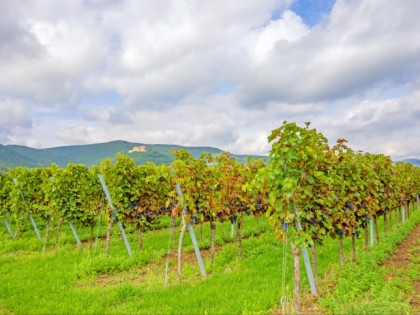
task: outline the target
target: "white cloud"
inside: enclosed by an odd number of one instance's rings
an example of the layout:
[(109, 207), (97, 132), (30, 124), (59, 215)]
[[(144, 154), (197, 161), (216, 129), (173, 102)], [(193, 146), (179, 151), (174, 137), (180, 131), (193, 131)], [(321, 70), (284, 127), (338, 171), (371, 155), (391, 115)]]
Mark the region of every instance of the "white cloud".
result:
[(54, 1), (35, 1), (22, 5), (7, 0), (4, 7), (8, 9), (10, 18), (6, 27), (13, 32), (8, 34), (10, 40), (5, 44), (0, 44), (1, 50), (8, 50), (8, 58), (0, 58), (0, 68), (3, 75), (0, 79), (0, 92), (29, 98), (35, 101), (45, 103), (56, 102), (65, 103), (77, 103), (83, 94), (83, 77), (99, 67), (102, 59), (107, 50), (106, 39), (98, 21), (93, 12), (84, 10), (83, 4), (75, 1), (63, 1), (59, 3)]
[(269, 24), (256, 31), (251, 37), (257, 37), (250, 40), (249, 46), (250, 45), (249, 49), (253, 52), (255, 61), (258, 63), (265, 61), (269, 58), (276, 46), (281, 46), (288, 45), (288, 43), (296, 42), (309, 33), (309, 29), (303, 22), (301, 18), (291, 11), (287, 10), (283, 14), (280, 19), (270, 21)]
[(134, 142), (157, 143), (181, 143), (187, 145), (198, 146), (202, 145), (225, 146), (234, 141), (237, 136), (235, 130), (238, 122), (232, 117), (236, 111), (242, 111), (231, 100), (229, 96), (218, 96), (210, 99), (204, 105), (201, 98), (198, 105), (195, 98), (188, 99), (182, 104), (157, 111), (153, 109), (137, 109), (121, 119), (120, 107), (95, 108), (90, 111), (82, 128), (65, 127), (56, 135), (62, 140), (68, 142), (88, 143), (92, 138), (104, 141), (108, 139), (123, 139)]
[(419, 152), (416, 144), (420, 142), (420, 126), (418, 122), (420, 118), (420, 89), (405, 96), (386, 100), (377, 99), (349, 100), (352, 106), (344, 106), (338, 107), (331, 113), (317, 120), (315, 124), (325, 131), (325, 134), (332, 143), (339, 138), (346, 138), (353, 149), (374, 153), (381, 153), (392, 156), (395, 158), (406, 158), (412, 156), (419, 156)]
[(283, 7), (291, 1), (285, 0), (269, 0), (259, 1), (253, 0), (244, 2), (214, 1), (209, 2), (195, 1), (165, 1), (160, 5), (146, 1), (126, 1), (117, 12), (110, 11), (103, 14), (104, 23), (119, 40), (118, 49), (114, 50), (113, 58), (109, 60), (107, 75), (98, 81), (105, 87), (114, 87), (120, 93), (127, 96), (129, 103), (134, 106), (146, 106), (169, 103), (173, 99), (177, 100), (192, 94), (210, 93), (222, 86), (229, 80), (226, 70), (226, 65), (241, 40), (248, 34), (250, 29), (257, 27), (269, 20), (271, 11), (279, 7)]
[(11, 99), (0, 99), (0, 127), (26, 126), (31, 124), (30, 114), (28, 110), (29, 110), (29, 106), (22, 101)]
[[(207, 1), (93, 0), (35, 0), (30, 3), (7, 0), (1, 3), (2, 18), (0, 24), (0, 89), (1, 100), (0, 141), (6, 143), (32, 144), (43, 147), (67, 144), (99, 142), (120, 139), (136, 142), (215, 146), (237, 153), (267, 154), (267, 135), (285, 120), (299, 122), (310, 121), (332, 141), (338, 137), (348, 138), (355, 149), (386, 153), (395, 156), (420, 156), (420, 152), (412, 143), (418, 142), (420, 46), (419, 28), (420, 2), (377, 0), (337, 0), (332, 12), (323, 19), (321, 24), (309, 27), (290, 8), (292, 0)], [(119, 97), (112, 100), (105, 97), (109, 92)]]
[(280, 100), (292, 102), (327, 101), (339, 99), (365, 92), (384, 80), (404, 80), (414, 73), (417, 77), (419, 71), (420, 39), (417, 35), (420, 23), (416, 13), (420, 10), (420, 3), (385, 1), (342, 1), (338, 0), (332, 12), (328, 23), (313, 29), (299, 40), (290, 42), (285, 41), (275, 47), (265, 62), (258, 67), (250, 62), (241, 72), (239, 95), (243, 103), (256, 106), (274, 100)]
[[(57, 138), (61, 140), (62, 142), (70, 144), (84, 144), (91, 143), (90, 140), (91, 142), (94, 138), (94, 134), (95, 130), (93, 127), (89, 127), (77, 125), (75, 126), (68, 126), (57, 131), (56, 134)], [(89, 139), (88, 141), (86, 140)]]
[(14, 141), (14, 134), (25, 132), (25, 133), (31, 128), (32, 124), (30, 107), (22, 100), (17, 100), (8, 98), (0, 99), (0, 141), (5, 142)]

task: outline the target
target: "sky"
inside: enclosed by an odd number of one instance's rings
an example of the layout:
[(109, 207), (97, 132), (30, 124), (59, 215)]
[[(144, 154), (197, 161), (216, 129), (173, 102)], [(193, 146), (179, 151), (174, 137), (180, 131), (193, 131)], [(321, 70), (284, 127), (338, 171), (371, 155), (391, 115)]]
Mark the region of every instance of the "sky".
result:
[(296, 122), (302, 126), (307, 120), (333, 144), (339, 138), (345, 138), (353, 150), (390, 155), (395, 160), (420, 157), (420, 0), (246, 0), (34, 0), (28, 1), (0, 0), (0, 144), (17, 144), (40, 148), (121, 140), (150, 144), (175, 144), (191, 146), (213, 146), (237, 154), (268, 154), (271, 145), (266, 141), (270, 131), (281, 126), (283, 121)]

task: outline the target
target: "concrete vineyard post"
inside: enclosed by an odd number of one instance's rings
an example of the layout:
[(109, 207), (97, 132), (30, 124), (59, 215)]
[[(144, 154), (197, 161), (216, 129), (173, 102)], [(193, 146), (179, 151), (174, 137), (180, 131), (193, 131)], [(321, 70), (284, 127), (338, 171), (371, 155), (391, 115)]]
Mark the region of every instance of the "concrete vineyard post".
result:
[(3, 218), (3, 221), (6, 226), (7, 230), (12, 237), (13, 237), (13, 233), (11, 227), (10, 229), (10, 225), (9, 222), (5, 219), (7, 218)]
[(39, 239), (40, 242), (42, 242), (42, 238), (41, 237), (35, 221), (32, 215), (30, 214), (29, 213), (29, 218), (31, 222), (33, 227), (38, 239)]
[(98, 176), (100, 180), (103, 190), (107, 198), (109, 204), (113, 212), (113, 216), (117, 221), (118, 226), (120, 229), (122, 236), (124, 242), (128, 253), (131, 259), (132, 258), (133, 258), (131, 247), (126, 236), (124, 228), (121, 222), (115, 215), (119, 212), (118, 211), (115, 207), (112, 202), (112, 199), (103, 177), (100, 173)]
[(83, 250), (83, 247), (80, 239), (76, 229), (75, 228), (72, 222), (72, 221), (68, 220), (70, 221), (68, 221), (74, 236), (78, 246), (79, 246), (80, 250)]
[(402, 223), (405, 223), (405, 208), (403, 205), (401, 208), (401, 215)]
[(3, 220), (7, 229), (9, 233), (12, 237), (13, 239), (13, 235), (14, 236), (10, 226), (6, 218), (3, 218)]
[(187, 225), (194, 248), (202, 275), (205, 277), (207, 275), (206, 272), (202, 258), (195, 235), (193, 227), (191, 223), (188, 223)]
[[(303, 256), (306, 270), (308, 278), (310, 284), (311, 292), (313, 295), (317, 295), (317, 291), (315, 283), (314, 275), (313, 274), (311, 265), (307, 249), (304, 245), (301, 249)], [(299, 218), (298, 213), (295, 209), (294, 212), (297, 218), (297, 222), (296, 226), (298, 230), (302, 230), (302, 227)]]
[[(206, 272), (201, 254), (196, 239), (193, 227), (192, 227), (191, 223), (188, 223), (187, 226), (194, 248), (199, 265), (201, 272), (204, 277), (207, 275)], [(182, 198), (183, 194), (179, 184), (177, 182), (176, 186), (176, 190), (178, 195)], [(183, 212), (184, 217), (187, 213), (187, 211), (185, 208)]]

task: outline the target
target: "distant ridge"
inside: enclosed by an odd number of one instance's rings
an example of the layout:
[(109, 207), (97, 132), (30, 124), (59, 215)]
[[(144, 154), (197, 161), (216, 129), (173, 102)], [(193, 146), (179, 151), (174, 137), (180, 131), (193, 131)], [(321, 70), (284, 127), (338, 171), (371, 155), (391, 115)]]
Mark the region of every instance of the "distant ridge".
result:
[(409, 163), (415, 166), (420, 166), (420, 159), (404, 159), (406, 160), (402, 160), (402, 162)]
[[(54, 163), (64, 168), (69, 162), (83, 164), (89, 166), (98, 164), (106, 158), (115, 159), (115, 156), (119, 151), (133, 158), (137, 164), (143, 164), (148, 161), (153, 162), (158, 165), (163, 164), (170, 164), (174, 159), (173, 155), (169, 151), (184, 148), (196, 158), (200, 156), (203, 152), (208, 152), (214, 155), (218, 155), (224, 153), (220, 149), (212, 147), (189, 147), (177, 145), (136, 143), (119, 140), (102, 143), (81, 145), (64, 146), (42, 149), (37, 149), (25, 146), (17, 145), (0, 145), (0, 168), (5, 169), (19, 166), (32, 167), (45, 167)], [(242, 163), (246, 162), (249, 155), (232, 155), (235, 159)], [(255, 158), (269, 158), (266, 156), (251, 156)], [(128, 151), (135, 151), (130, 153)]]

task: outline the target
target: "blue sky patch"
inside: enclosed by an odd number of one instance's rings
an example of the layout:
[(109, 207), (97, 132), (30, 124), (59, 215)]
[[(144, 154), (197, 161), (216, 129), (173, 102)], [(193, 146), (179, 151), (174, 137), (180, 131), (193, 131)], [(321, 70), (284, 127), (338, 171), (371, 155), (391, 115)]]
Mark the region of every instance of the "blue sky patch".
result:
[(295, 1), (291, 7), (291, 10), (301, 17), (305, 24), (311, 27), (319, 23), (323, 16), (328, 15), (331, 11), (336, 1), (337, 0), (299, 0)]
[(107, 91), (101, 93), (95, 94), (90, 95), (85, 97), (83, 101), (80, 102), (80, 104), (85, 105), (93, 104), (96, 105), (109, 105), (122, 104), (124, 100), (124, 98), (119, 94), (115, 91), (111, 90), (107, 90)]

